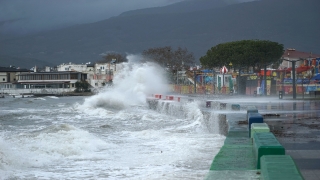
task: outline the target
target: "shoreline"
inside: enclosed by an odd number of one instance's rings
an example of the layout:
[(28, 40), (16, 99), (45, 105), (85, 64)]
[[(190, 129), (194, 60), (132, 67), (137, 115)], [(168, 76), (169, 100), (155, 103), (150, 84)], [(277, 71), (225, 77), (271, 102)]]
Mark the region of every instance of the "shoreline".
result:
[(68, 92), (66, 93), (30, 93), (12, 94), (6, 93), (0, 94), (0, 98), (12, 97), (15, 98), (26, 98), (37, 97), (54, 96), (58, 97), (71, 96), (91, 96), (96, 94), (97, 93), (89, 92)]

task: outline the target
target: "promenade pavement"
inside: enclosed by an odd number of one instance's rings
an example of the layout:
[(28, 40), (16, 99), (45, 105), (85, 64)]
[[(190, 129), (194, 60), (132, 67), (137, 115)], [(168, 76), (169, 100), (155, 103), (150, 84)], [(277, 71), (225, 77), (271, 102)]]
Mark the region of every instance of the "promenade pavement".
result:
[[(292, 95), (284, 95), (282, 99), (277, 96), (265, 96), (215, 95), (187, 95), (175, 94), (175, 96), (181, 97), (181, 101), (190, 102), (190, 100), (196, 100), (202, 103), (203, 111), (211, 112), (212, 110), (220, 114), (226, 114), (229, 126), (229, 128), (234, 128), (244, 130), (248, 128), (246, 113), (246, 108), (249, 106), (256, 106), (259, 112), (264, 118), (264, 122), (268, 124), (270, 130), (276, 137), (280, 143), (286, 150), (286, 154), (291, 156), (295, 162), (301, 173), (306, 180), (320, 180), (320, 95), (319, 97), (311, 95), (297, 95), (295, 100)], [(206, 107), (208, 101), (211, 101), (215, 105), (222, 103), (227, 105), (227, 109), (222, 110), (218, 107)], [(229, 108), (231, 104), (239, 104), (241, 108), (239, 111), (233, 111)], [(251, 171), (247, 174), (243, 175), (243, 179), (250, 177), (255, 178), (256, 171)]]
[[(229, 97), (221, 98), (221, 102), (225, 101), (228, 102), (239, 103), (242, 107), (242, 109), (249, 105), (255, 105), (257, 108), (260, 114), (264, 116), (264, 122), (268, 124), (270, 130), (276, 137), (285, 149), (287, 155), (290, 155), (294, 160), (301, 173), (306, 180), (320, 180), (320, 99), (308, 95), (302, 96), (298, 96), (294, 100), (291, 95), (286, 95), (282, 100), (275, 96), (267, 97), (242, 97), (238, 99), (235, 97)], [(227, 119), (233, 121), (232, 125), (241, 128), (246, 128), (246, 116), (243, 114), (236, 114), (232, 113), (227, 115)]]

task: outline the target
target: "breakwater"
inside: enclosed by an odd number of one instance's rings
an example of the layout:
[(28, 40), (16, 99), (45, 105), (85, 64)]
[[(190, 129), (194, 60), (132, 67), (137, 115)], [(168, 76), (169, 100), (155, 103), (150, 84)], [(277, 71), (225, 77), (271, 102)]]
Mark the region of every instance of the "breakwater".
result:
[[(210, 170), (205, 180), (222, 179), (289, 179), (304, 179), (293, 159), (290, 155), (285, 155), (285, 149), (270, 130), (267, 124), (263, 122), (263, 117), (255, 107), (249, 106), (247, 107), (246, 122), (242, 125), (233, 123), (232, 125), (228, 123), (229, 127), (227, 136), (223, 146), (215, 157), (211, 165)], [(228, 122), (239, 122), (239, 116), (228, 116)]]

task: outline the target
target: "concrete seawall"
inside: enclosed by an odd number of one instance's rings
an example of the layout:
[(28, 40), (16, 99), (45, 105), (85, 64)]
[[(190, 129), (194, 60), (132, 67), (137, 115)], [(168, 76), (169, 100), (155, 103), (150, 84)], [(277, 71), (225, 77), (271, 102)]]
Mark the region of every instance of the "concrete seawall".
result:
[[(300, 100), (280, 100), (274, 97), (270, 98), (234, 99), (226, 98), (206, 100), (205, 98), (193, 98), (187, 97), (180, 100), (184, 102), (200, 101), (201, 107), (201, 111), (208, 126), (218, 125), (218, 129), (214, 131), (226, 136), (225, 144), (214, 158), (206, 179), (248, 179), (275, 178), (274, 174), (268, 173), (273, 171), (277, 172), (286, 171), (290, 171), (287, 169), (283, 169), (281, 163), (285, 163), (290, 164), (291, 169), (289, 175), (290, 179), (320, 179), (320, 155), (316, 152), (320, 152), (319, 132), (320, 128), (319, 116), (320, 108), (320, 103), (312, 99)], [(270, 129), (270, 132), (276, 140), (285, 150), (285, 155), (273, 157), (268, 155), (260, 157), (262, 166), (268, 166), (265, 164), (276, 164), (262, 169), (258, 169), (255, 155), (253, 150), (254, 146), (252, 139), (248, 137), (249, 131), (248, 124), (247, 109), (256, 104), (257, 109)], [(211, 118), (212, 110), (221, 115), (216, 122), (212, 122)], [(281, 179), (288, 179), (280, 173), (275, 174)], [(220, 157), (225, 161), (218, 161)], [(211, 101), (209, 107), (207, 101)], [(156, 108), (157, 103), (153, 104)], [(235, 104), (240, 106), (233, 106)]]

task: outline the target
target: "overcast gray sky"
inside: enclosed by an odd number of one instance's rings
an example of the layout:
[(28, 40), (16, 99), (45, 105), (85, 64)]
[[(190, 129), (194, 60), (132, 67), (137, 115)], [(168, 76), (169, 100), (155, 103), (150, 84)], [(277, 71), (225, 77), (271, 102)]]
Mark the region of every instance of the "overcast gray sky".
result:
[(126, 11), (144, 8), (162, 6), (168, 5), (183, 0), (0, 0), (0, 31), (5, 32), (32, 32), (36, 30), (39, 30), (55, 28), (73, 24), (77, 24), (93, 22), (110, 18), (108, 17), (116, 16)]

